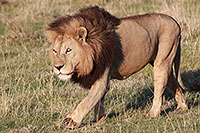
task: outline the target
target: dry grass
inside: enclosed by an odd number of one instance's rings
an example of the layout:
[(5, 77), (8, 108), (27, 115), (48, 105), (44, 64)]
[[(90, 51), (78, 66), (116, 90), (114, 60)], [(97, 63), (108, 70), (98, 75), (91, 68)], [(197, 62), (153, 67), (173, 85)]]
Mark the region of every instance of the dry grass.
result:
[[(182, 28), (182, 56), (181, 67), (183, 80), (188, 87), (194, 84), (200, 84), (200, 5), (199, 0), (168, 0), (164, 1), (160, 0), (95, 0), (91, 1), (87, 0), (8, 0), (0, 0), (0, 75), (0, 132), (67, 132), (67, 129), (61, 129), (60, 126), (67, 113), (73, 110), (83, 97), (88, 93), (78, 86), (71, 83), (66, 83), (59, 80), (53, 76), (52, 70), (48, 56), (48, 50), (49, 44), (44, 36), (44, 31), (47, 24), (56, 18), (68, 14), (72, 14), (80, 8), (92, 5), (98, 5), (103, 7), (114, 15), (120, 17), (131, 15), (140, 14), (148, 12), (159, 12), (168, 14), (174, 17), (180, 24)], [(93, 112), (89, 113), (82, 123), (82, 127), (76, 130), (78, 132), (129, 132), (133, 131), (140, 132), (200, 132), (200, 102), (199, 93), (193, 93), (185, 92), (190, 108), (188, 111), (175, 111), (176, 103), (167, 91), (166, 96), (167, 102), (163, 108), (162, 115), (152, 120), (146, 119), (144, 117), (151, 107), (153, 94), (153, 87), (151, 67), (147, 66), (145, 69), (124, 81), (113, 80), (111, 84), (111, 88), (106, 97), (107, 114), (107, 119), (103, 122), (99, 124), (90, 123), (93, 118)]]

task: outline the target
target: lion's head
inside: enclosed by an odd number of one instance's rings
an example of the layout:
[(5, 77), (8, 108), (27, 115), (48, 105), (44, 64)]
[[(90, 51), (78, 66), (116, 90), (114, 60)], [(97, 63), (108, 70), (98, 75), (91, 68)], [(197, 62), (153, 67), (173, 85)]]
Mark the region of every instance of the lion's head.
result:
[(50, 55), (55, 74), (62, 80), (70, 80), (80, 83), (83, 87), (88, 88), (99, 78), (105, 69), (105, 67), (112, 63), (112, 59), (114, 54), (114, 30), (118, 24), (119, 24), (120, 20), (111, 15), (103, 9), (96, 7), (90, 7), (92, 8), (83, 9), (78, 13), (72, 16), (68, 16), (60, 18), (55, 21), (48, 26), (47, 31), (47, 36), (52, 44), (50, 51)]
[(93, 52), (94, 52), (86, 42), (86, 40), (87, 30), (83, 27), (79, 27), (77, 30), (77, 35), (73, 37), (69, 35), (58, 35), (55, 40), (55, 41), (52, 45), (50, 52), (50, 55), (55, 74), (61, 79), (63, 80), (67, 80), (71, 79), (72, 75), (75, 73), (77, 73), (79, 78), (79, 76), (82, 76), (87, 75), (92, 71), (93, 67), (93, 59), (94, 61)]

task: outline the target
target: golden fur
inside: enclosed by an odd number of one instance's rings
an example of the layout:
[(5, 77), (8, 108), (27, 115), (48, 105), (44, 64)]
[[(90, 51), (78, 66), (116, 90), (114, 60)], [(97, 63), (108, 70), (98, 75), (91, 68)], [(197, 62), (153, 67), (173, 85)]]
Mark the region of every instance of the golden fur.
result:
[[(150, 63), (154, 68), (154, 85), (155, 87), (153, 105), (148, 114), (149, 117), (154, 117), (161, 113), (162, 98), (165, 87), (168, 86), (170, 90), (175, 97), (178, 104), (178, 108), (187, 109), (187, 103), (178, 84), (180, 84), (183, 89), (189, 89), (184, 86), (181, 80), (180, 73), (180, 46), (181, 34), (180, 27), (174, 19), (166, 15), (154, 13), (129, 17), (118, 19), (103, 9), (96, 6), (82, 9), (77, 13), (73, 15), (60, 18), (50, 24), (47, 30), (47, 36), (52, 44), (50, 54), (55, 73), (57, 74), (60, 79), (73, 81), (78, 83), (89, 90), (88, 96), (83, 99), (82, 101), (72, 113), (68, 114), (64, 122), (67, 127), (72, 129), (78, 127), (85, 116), (92, 108), (95, 108), (95, 122), (103, 118), (105, 114), (104, 103), (104, 97), (109, 88), (109, 79), (124, 79), (143, 68), (146, 64)], [(174, 65), (177, 81), (177, 82), (174, 75), (172, 65)]]

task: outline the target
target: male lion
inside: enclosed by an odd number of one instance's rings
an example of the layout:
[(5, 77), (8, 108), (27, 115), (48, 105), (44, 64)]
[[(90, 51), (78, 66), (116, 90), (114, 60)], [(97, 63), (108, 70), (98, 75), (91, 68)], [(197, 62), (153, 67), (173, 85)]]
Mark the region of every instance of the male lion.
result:
[[(80, 125), (82, 120), (91, 109), (95, 107), (95, 122), (105, 117), (104, 97), (109, 88), (109, 79), (117, 79), (121, 80), (127, 78), (131, 75), (140, 70), (149, 63), (153, 66), (154, 74), (154, 94), (153, 105), (147, 116), (151, 117), (155, 117), (160, 114), (161, 110), (163, 92), (168, 85), (170, 92), (174, 95), (180, 109), (188, 109), (188, 106), (185, 97), (182, 92), (180, 86), (184, 89), (189, 90), (182, 84), (180, 73), (180, 54), (181, 50), (180, 46), (181, 36), (181, 29), (177, 22), (169, 16), (162, 14), (153, 13), (135, 16), (127, 17), (119, 19), (113, 16), (103, 9), (96, 6), (79, 10), (77, 14), (60, 18), (51, 23), (47, 29), (47, 36), (52, 44), (50, 54), (55, 74), (61, 79), (66, 81), (70, 80), (79, 84), (83, 87), (89, 89), (88, 97), (87, 95), (72, 113), (68, 114), (64, 122), (67, 127), (72, 129), (76, 128)], [(172, 71), (175, 71), (176, 80)]]

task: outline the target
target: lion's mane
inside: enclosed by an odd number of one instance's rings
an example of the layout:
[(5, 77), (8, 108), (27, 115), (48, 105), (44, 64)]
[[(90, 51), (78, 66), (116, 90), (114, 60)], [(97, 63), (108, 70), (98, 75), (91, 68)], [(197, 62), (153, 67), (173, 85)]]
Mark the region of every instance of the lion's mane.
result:
[[(120, 19), (117, 18), (113, 16), (102, 8), (99, 8), (98, 6), (95, 6), (91, 7), (79, 10), (79, 12), (73, 15), (67, 15), (69, 16), (59, 18), (49, 25), (48, 30), (54, 31), (58, 35), (62, 35), (66, 34), (71, 36), (74, 37), (77, 35), (77, 28), (82, 26), (86, 28), (88, 33), (86, 39), (87, 44), (89, 45), (92, 50), (93, 55), (93, 65), (94, 65), (93, 69), (89, 74), (85, 75), (87, 68), (85, 69), (80, 70), (72, 76), (72, 81), (77, 82), (85, 88), (90, 88), (93, 83), (102, 75), (105, 69), (108, 65), (112, 63), (113, 58), (114, 54), (114, 41), (115, 31), (116, 27), (120, 24)], [(86, 66), (80, 66), (83, 68)], [(57, 37), (55, 34), (55, 38)]]

